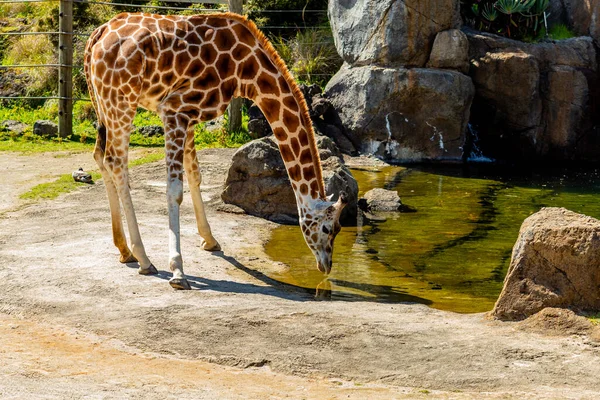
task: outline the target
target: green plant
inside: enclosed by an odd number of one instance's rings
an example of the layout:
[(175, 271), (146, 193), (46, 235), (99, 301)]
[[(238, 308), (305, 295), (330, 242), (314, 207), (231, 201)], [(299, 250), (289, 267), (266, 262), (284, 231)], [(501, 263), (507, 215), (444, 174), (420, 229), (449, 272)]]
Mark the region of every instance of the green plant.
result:
[(549, 0), (463, 0), (461, 11), (466, 24), (478, 29), (509, 37), (516, 39), (525, 39), (530, 40), (539, 36), (541, 24), (545, 21), (546, 11), (549, 6)]
[[(43, 64), (52, 64), (57, 62), (57, 58), (52, 44), (49, 38), (45, 35), (27, 35), (19, 38), (12, 43), (3, 61), (3, 65), (20, 65)], [(15, 69), (26, 76), (30, 83), (28, 89), (29, 95), (40, 94), (46, 94), (58, 84), (57, 68), (32, 68), (24, 67)]]
[(573, 31), (570, 30), (566, 25), (562, 24), (556, 24), (551, 27), (551, 28), (548, 34), (550, 38), (551, 38), (555, 40), (562, 40), (572, 38), (576, 36)]
[(492, 22), (496, 21), (498, 17), (498, 12), (494, 6), (490, 3), (486, 3), (483, 7), (481, 14), (487, 21)]
[(338, 54), (333, 41), (333, 37), (330, 29), (320, 28), (313, 28), (298, 32), (292, 39), (287, 40), (282, 37), (278, 37), (274, 42), (275, 47), (292, 72), (298, 80), (310, 84), (315, 83), (324, 86), (327, 82), (339, 69), (343, 62)]

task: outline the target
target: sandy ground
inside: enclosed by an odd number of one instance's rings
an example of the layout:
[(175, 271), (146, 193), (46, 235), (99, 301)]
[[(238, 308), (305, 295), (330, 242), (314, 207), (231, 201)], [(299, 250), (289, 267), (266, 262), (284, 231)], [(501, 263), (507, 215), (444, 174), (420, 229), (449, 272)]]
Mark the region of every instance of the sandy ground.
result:
[[(210, 399), (265, 398), (374, 399), (407, 398), (479, 399), (484, 398), (595, 399), (599, 394), (600, 345), (585, 335), (549, 336), (521, 329), (518, 324), (487, 321), (483, 314), (463, 315), (430, 309), (421, 305), (333, 301), (317, 302), (310, 293), (269, 280), (261, 271), (282, 267), (267, 258), (262, 249), (274, 224), (252, 217), (218, 211), (220, 189), (232, 150), (205, 150), (199, 156), (204, 177), (203, 190), (213, 231), (224, 251), (211, 254), (200, 249), (189, 195), (182, 206), (182, 248), (186, 272), (195, 290), (175, 292), (168, 284), (167, 215), (163, 163), (146, 164), (132, 170), (132, 193), (144, 242), (151, 260), (161, 272), (158, 277), (138, 276), (135, 265), (121, 265), (110, 235), (110, 219), (102, 181), (55, 200), (23, 206), (14, 200), (0, 220), (0, 398), (205, 398)], [(0, 152), (2, 190), (23, 191), (37, 182), (27, 171), (39, 164), (39, 158)], [(61, 157), (65, 174), (80, 166), (78, 158)], [(44, 173), (54, 158), (47, 158), (37, 171)]]

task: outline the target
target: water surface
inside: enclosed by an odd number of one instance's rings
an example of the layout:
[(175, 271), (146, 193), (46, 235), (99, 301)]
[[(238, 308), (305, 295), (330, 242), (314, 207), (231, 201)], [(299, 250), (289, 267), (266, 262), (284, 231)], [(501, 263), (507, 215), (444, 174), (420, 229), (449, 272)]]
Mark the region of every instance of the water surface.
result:
[(367, 222), (357, 227), (345, 227), (336, 239), (333, 270), (328, 280), (323, 283), (323, 275), (316, 269), (314, 258), (307, 247), (298, 226), (283, 226), (274, 230), (266, 249), (268, 256), (283, 263), (288, 267), (278, 271), (263, 271), (270, 277), (279, 281), (310, 289), (320, 288), (331, 289), (331, 296), (338, 299), (392, 302), (418, 302), (440, 309), (458, 312), (481, 312), (490, 310), (500, 292), (509, 263), (512, 249), (523, 220), (544, 206), (559, 206), (600, 219), (600, 177), (598, 171), (546, 171), (514, 174), (510, 171), (499, 174), (495, 166), (445, 167), (425, 168), (386, 167), (375, 171), (359, 170), (352, 171), (359, 184), (361, 194), (375, 187), (397, 190), (404, 203), (418, 209), (415, 213), (388, 213), (386, 222)]

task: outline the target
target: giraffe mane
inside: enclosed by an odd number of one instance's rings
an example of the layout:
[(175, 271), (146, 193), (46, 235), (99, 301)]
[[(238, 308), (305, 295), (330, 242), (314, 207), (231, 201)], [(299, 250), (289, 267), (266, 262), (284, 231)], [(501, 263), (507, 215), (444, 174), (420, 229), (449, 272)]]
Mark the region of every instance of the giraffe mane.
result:
[(226, 12), (228, 13), (222, 13), (210, 14), (210, 17), (217, 17), (235, 20), (247, 27), (260, 44), (263, 50), (265, 50), (274, 64), (290, 87), (296, 100), (299, 105), (302, 119), (308, 131), (309, 145), (312, 157), (315, 163), (316, 174), (321, 200), (326, 200), (325, 185), (324, 185), (321, 162), (316, 143), (315, 135), (308, 109), (306, 101), (298, 85), (283, 60), (265, 34), (259, 30), (255, 23), (244, 16), (238, 14)]

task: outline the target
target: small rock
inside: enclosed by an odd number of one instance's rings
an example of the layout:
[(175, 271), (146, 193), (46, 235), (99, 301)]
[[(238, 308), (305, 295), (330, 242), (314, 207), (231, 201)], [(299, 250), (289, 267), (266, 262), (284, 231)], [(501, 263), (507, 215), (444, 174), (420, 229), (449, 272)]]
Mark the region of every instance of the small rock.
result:
[(0, 130), (5, 131), (15, 134), (19, 135), (23, 134), (28, 128), (30, 126), (26, 124), (19, 121), (13, 120), (6, 120), (1, 122), (0, 123)]
[(164, 130), (162, 126), (154, 125), (148, 125), (150, 126), (145, 126), (137, 128), (137, 132), (141, 134), (145, 137), (160, 137), (164, 136)]
[(83, 168), (79, 168), (78, 170), (73, 172), (72, 175), (73, 179), (77, 182), (86, 183), (93, 183), (93, 182), (91, 174), (87, 173), (83, 171)]
[(50, 138), (57, 137), (59, 132), (57, 124), (51, 121), (43, 120), (39, 120), (34, 123), (33, 132), (36, 135), (46, 138)]
[(364, 210), (369, 211), (378, 211), (389, 212), (400, 211), (403, 205), (397, 192), (379, 188), (368, 191), (359, 201), (359, 207)]

